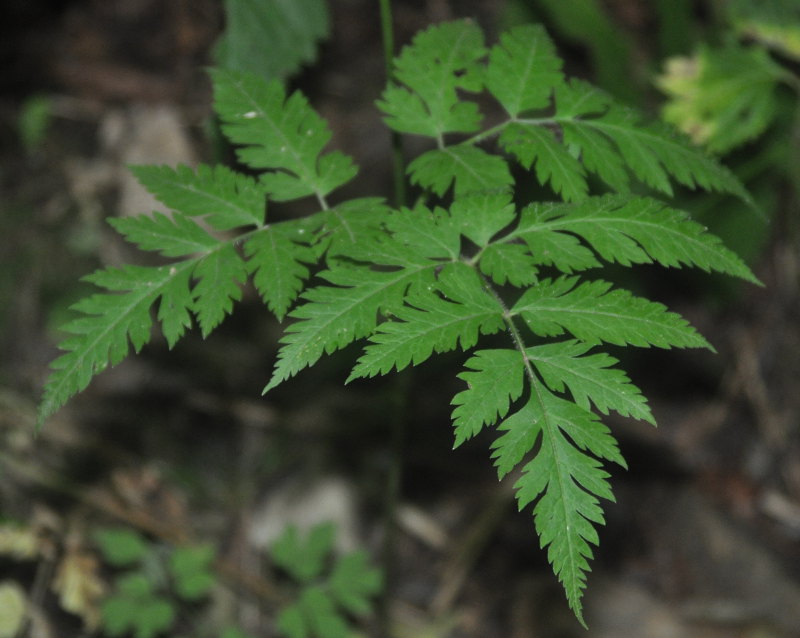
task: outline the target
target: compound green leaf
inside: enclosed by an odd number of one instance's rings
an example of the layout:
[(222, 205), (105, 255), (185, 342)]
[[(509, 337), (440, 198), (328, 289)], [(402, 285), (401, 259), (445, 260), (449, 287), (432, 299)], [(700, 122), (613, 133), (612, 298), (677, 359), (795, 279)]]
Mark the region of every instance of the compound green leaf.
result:
[(598, 498), (613, 500), (607, 473), (601, 469), (601, 463), (588, 453), (625, 466), (614, 440), (608, 431), (592, 413), (537, 386), (527, 404), (519, 411), (504, 421), (498, 428), (503, 433), (493, 445), (495, 462), (501, 477), (517, 464), (540, 443), (533, 459), (524, 466), (522, 475), (515, 485), (520, 510), (535, 500), (534, 519), (541, 546), (547, 548), (549, 561), (565, 589), (568, 601), (579, 620), (583, 623), (581, 599), (592, 554), (590, 544), (597, 545), (598, 537), (594, 525), (605, 523)]
[[(584, 150), (580, 144), (582, 139), (574, 134), (582, 128), (598, 132), (613, 142), (620, 157), (629, 170), (642, 182), (669, 195), (673, 194), (670, 177), (684, 186), (730, 193), (750, 203), (751, 198), (737, 178), (728, 170), (666, 125), (655, 123), (646, 125), (641, 123), (641, 116), (631, 109), (620, 105), (593, 87), (578, 81), (573, 81), (556, 89), (556, 113), (552, 121), (571, 130), (571, 141), (580, 152)], [(611, 167), (599, 173), (602, 179), (611, 176), (611, 182), (619, 184), (620, 178), (614, 164), (617, 160), (613, 158)], [(591, 165), (597, 167), (603, 159), (590, 149)], [(588, 139), (597, 147), (597, 138), (590, 135)]]
[(500, 42), (491, 49), (486, 76), (486, 86), (507, 111), (510, 117), (514, 118), (524, 111), (543, 109), (549, 106), (553, 89), (564, 81), (561, 70), (562, 62), (556, 53), (553, 43), (541, 25), (520, 25), (501, 35)]
[(149, 310), (159, 297), (172, 286), (174, 278), (185, 277), (185, 271), (195, 265), (194, 259), (176, 265), (154, 268), (131, 266), (101, 270), (89, 276), (85, 280), (113, 292), (110, 294), (97, 293), (83, 299), (72, 307), (81, 315), (61, 328), (69, 335), (59, 346), (64, 352), (51, 365), (52, 372), (47, 381), (39, 412), (39, 426), (72, 396), (86, 387), (93, 376), (107, 368), (117, 364), (127, 356), (131, 345), (136, 353), (150, 340), (152, 322)]
[(376, 271), (366, 267), (350, 267), (341, 265), (319, 275), (330, 283), (307, 290), (301, 297), (306, 301), (289, 314), (298, 321), (287, 328), (272, 377), (263, 391), (269, 391), (304, 368), (313, 364), (325, 353), (330, 354), (356, 340), (367, 336), (375, 329), (380, 312), (400, 306), (409, 287), (425, 285), (433, 280), (433, 272), (439, 262), (428, 262), (391, 271)]
[[(242, 294), (241, 286), (250, 275), (265, 304), (280, 318), (291, 316), (267, 390), (357, 339), (370, 339), (347, 380), (388, 373), (456, 348), (473, 349), (480, 337), (507, 330), (515, 349), (475, 351), (459, 376), (468, 386), (452, 399), (456, 446), (501, 420), (492, 455), (500, 477), (525, 464), (516, 486), (520, 508), (532, 503), (537, 532), (578, 619), (597, 526), (604, 521), (598, 500), (613, 498), (601, 460), (625, 465), (613, 438), (594, 413), (615, 412), (653, 422), (645, 400), (611, 356), (589, 350), (597, 344), (673, 347), (711, 347), (685, 320), (662, 306), (600, 281), (585, 281), (573, 275), (539, 280), (540, 271), (553, 268), (567, 275), (612, 262), (626, 266), (654, 262), (667, 267), (695, 266), (756, 281), (749, 268), (688, 216), (651, 199), (626, 195), (633, 178), (668, 195), (676, 183), (749, 197), (734, 176), (663, 125), (642, 125), (640, 116), (582, 82), (564, 82), (558, 57), (541, 27), (518, 27), (503, 35), (487, 59), (481, 32), (474, 23), (464, 21), (434, 25), (415, 38), (397, 60), (395, 79), (378, 104), (393, 129), (432, 137), (436, 146), (409, 164), (410, 181), (422, 187), (419, 205), (393, 211), (380, 199), (353, 200), (330, 208), (326, 196), (356, 174), (349, 157), (325, 150), (332, 133), (302, 95), (243, 72), (214, 71), (215, 98), (224, 133), (238, 146), (239, 159), (262, 174), (250, 178), (227, 169), (147, 167), (134, 169), (144, 185), (172, 210), (172, 214), (114, 221), (114, 226), (140, 248), (183, 260), (157, 268), (124, 267), (97, 272), (88, 279), (106, 291), (79, 302), (46, 389), (39, 420), (43, 420), (108, 365), (113, 365), (151, 340), (153, 308), (171, 347), (196, 318), (205, 336), (221, 322)], [(360, 554), (329, 562), (330, 532), (316, 530), (307, 540), (290, 533), (274, 547), (275, 562), (302, 584), (299, 601), (279, 612), (278, 629), (293, 638), (338, 638), (349, 633), (343, 612), (364, 613), (381, 579)], [(569, 203), (535, 203), (516, 211), (512, 176), (503, 154), (486, 150), (494, 141)], [(266, 200), (289, 200), (307, 196), (317, 198), (307, 218), (264, 225)], [(478, 104), (461, 98), (486, 87), (511, 118), (482, 131)], [(190, 565), (178, 575), (185, 596), (199, 596), (208, 584), (207, 565)], [(153, 632), (134, 623), (137, 611), (121, 607), (116, 633)], [(589, 197), (590, 174), (626, 196)], [(152, 587), (146, 578), (138, 602), (142, 610), (152, 602)], [(452, 187), (453, 204), (425, 205), (429, 199), (444, 198)], [(315, 263), (316, 285), (301, 293)], [(455, 134), (475, 134), (451, 146), (447, 137)], [(573, 338), (551, 342), (567, 332)]]
[(296, 527), (290, 525), (272, 546), (271, 551), (271, 558), (274, 563), (301, 583), (308, 583), (321, 575), (325, 566), (325, 562), (332, 549), (335, 533), (335, 529), (332, 523), (323, 523), (312, 528), (305, 537), (302, 537)]
[(218, 250), (210, 253), (198, 261), (193, 271), (193, 276), (198, 280), (193, 291), (196, 298), (194, 307), (203, 336), (207, 336), (232, 310), (233, 302), (241, 299), (242, 291), (241, 287), (247, 279), (247, 267), (235, 250), (230, 244), (225, 244)]
[(414, 159), (407, 167), (412, 183), (418, 184), (441, 196), (450, 188), (451, 184), (455, 181), (454, 193), (456, 198), (482, 191), (495, 191), (509, 186), (514, 182), (506, 163), (500, 156), (488, 153), (476, 147), (467, 145), (458, 145), (429, 151)]
[(117, 567), (124, 567), (134, 565), (140, 562), (149, 551), (148, 545), (139, 533), (133, 530), (125, 528), (105, 528), (97, 530), (93, 536), (105, 560), (111, 565)]
[(568, 388), (575, 402), (581, 407), (588, 410), (592, 402), (601, 413), (606, 414), (612, 409), (624, 416), (629, 416), (646, 421), (655, 425), (655, 421), (645, 399), (638, 388), (632, 384), (626, 374), (621, 370), (612, 367), (618, 363), (616, 359), (605, 353), (585, 354), (592, 346), (576, 341), (564, 341), (530, 347), (525, 352), (548, 387), (555, 392), (562, 392)]
[(454, 132), (468, 133), (478, 130), (481, 118), (476, 105), (459, 99), (455, 89), (478, 91), (482, 89), (484, 68), (480, 61), (486, 54), (481, 29), (472, 21), (459, 21), (434, 25), (416, 35), (411, 44), (405, 47), (395, 62), (395, 79), (406, 87), (393, 86), (386, 90), (377, 106), (386, 114), (385, 121), (388, 126), (398, 131), (439, 137), (445, 133)]
[(307, 242), (308, 238), (301, 225), (287, 222), (273, 225), (257, 232), (247, 239), (244, 245), (244, 251), (248, 258), (247, 267), (253, 278), (253, 282), (267, 306), (280, 320), (284, 318), (289, 308), (296, 299), (309, 273), (307, 265), (316, 261), (314, 252)]
[(337, 561), (328, 581), (329, 590), (336, 603), (350, 613), (358, 615), (363, 615), (369, 612), (372, 606), (369, 600), (381, 591), (383, 580), (380, 570), (373, 568), (369, 565), (367, 554), (361, 550), (344, 556)]
[(347, 380), (389, 373), (394, 367), (399, 371), (411, 364), (417, 365), (431, 356), (434, 352), (441, 353), (460, 347), (465, 350), (475, 345), (479, 334), (492, 334), (503, 328), (502, 309), (494, 298), (487, 293), (475, 272), (464, 264), (459, 263), (444, 267), (435, 285), (425, 290), (415, 289), (406, 296), (406, 304), (392, 311), (397, 320), (384, 321), (370, 338), (370, 342)]
[(174, 213), (169, 216), (156, 212), (152, 216), (144, 215), (133, 217), (109, 218), (109, 223), (130, 242), (136, 244), (141, 250), (156, 251), (167, 257), (181, 257), (213, 249), (220, 241), (212, 236), (192, 220), (180, 213)]
[(741, 259), (725, 247), (717, 237), (707, 232), (703, 226), (691, 220), (685, 212), (669, 208), (659, 201), (649, 198), (634, 198), (618, 196), (603, 196), (572, 205), (532, 204), (523, 211), (521, 222), (512, 235), (533, 244), (544, 234), (555, 232), (571, 237), (577, 235), (586, 241), (602, 259), (628, 266), (634, 263), (650, 263), (654, 261), (666, 267), (694, 266), (704, 270), (722, 272), (757, 284), (757, 279)]
[(520, 315), (534, 333), (544, 336), (558, 336), (567, 330), (580, 340), (590, 343), (606, 342), (618, 345), (631, 345), (646, 347), (652, 345), (663, 348), (680, 347), (704, 347), (712, 349), (709, 343), (680, 316), (669, 311), (661, 304), (637, 297), (622, 289), (611, 289), (611, 284), (602, 280), (585, 282), (576, 286), (578, 279), (574, 277), (562, 277), (555, 280), (543, 280), (527, 290), (513, 307), (512, 313)]
[(239, 159), (252, 168), (281, 171), (264, 176), (260, 179), (274, 200), (283, 201), (310, 195), (324, 196), (354, 177), (357, 171), (350, 158), (340, 153), (320, 155), (332, 136), (324, 120), (311, 108), (303, 95), (297, 92), (288, 97), (281, 83), (277, 81), (267, 82), (257, 75), (217, 70), (211, 73), (215, 89), (215, 107), (223, 122), (222, 129), (231, 141), (243, 146), (236, 151)]
[(535, 170), (538, 181), (543, 185), (549, 183), (555, 192), (568, 202), (586, 198), (588, 190), (584, 169), (580, 162), (567, 151), (556, 139), (552, 132), (542, 127), (513, 123), (506, 127), (500, 137), (500, 144), (509, 152), (513, 154), (526, 169), (530, 169), (531, 165), (535, 163)]
[[(177, 167), (144, 165), (134, 166), (130, 169), (144, 187), (166, 206), (187, 216), (203, 216), (206, 222), (218, 230), (227, 230), (238, 227), (263, 224), (266, 210), (266, 192), (252, 178), (220, 165), (212, 167), (201, 164), (195, 170), (183, 165)], [(110, 222), (116, 227), (121, 224), (125, 228), (125, 221), (120, 219)], [(159, 246), (153, 247), (142, 247), (147, 250), (162, 250)], [(131, 239), (138, 244), (140, 239)]]
[(516, 213), (512, 200), (511, 192), (502, 191), (476, 194), (460, 198), (454, 201), (450, 208), (450, 215), (461, 233), (479, 247), (486, 247), (491, 239), (510, 224), (514, 220)]
[(503, 285), (507, 282), (514, 286), (520, 287), (530, 285), (535, 281), (538, 270), (536, 261), (527, 247), (520, 244), (506, 243), (496, 243), (488, 245), (480, 254), (479, 266), (482, 272), (491, 278), (493, 282), (499, 285)]
[(451, 404), (457, 406), (452, 413), (455, 430), (455, 447), (478, 434), (484, 426), (492, 424), (506, 415), (511, 403), (520, 397), (523, 387), (524, 361), (519, 351), (507, 349), (479, 350), (464, 364), (467, 370), (457, 376), (468, 384), (468, 388), (455, 395)]
[(225, 0), (225, 31), (216, 44), (213, 53), (216, 63), (224, 68), (261, 74), (268, 79), (285, 77), (298, 71), (303, 64), (312, 62), (316, 58), (318, 42), (329, 35), (329, 21), (328, 3), (324, 0)]
[(317, 638), (348, 638), (352, 633), (344, 619), (338, 612), (334, 603), (329, 593), (318, 586), (313, 586), (304, 590), (300, 599), (300, 606), (313, 636)]

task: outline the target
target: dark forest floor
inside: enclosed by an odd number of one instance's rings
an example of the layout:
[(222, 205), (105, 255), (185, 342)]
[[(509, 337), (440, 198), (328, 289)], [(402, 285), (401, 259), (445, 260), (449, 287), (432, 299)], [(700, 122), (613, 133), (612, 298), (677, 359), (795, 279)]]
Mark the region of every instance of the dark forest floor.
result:
[[(209, 141), (210, 87), (202, 70), (223, 18), (214, 0), (9, 2), (2, 52), (0, 131), (0, 592), (18, 586), (29, 600), (29, 636), (88, 636), (79, 615), (64, 612), (67, 572), (87, 618), (98, 559), (90, 538), (93, 528), (128, 524), (157, 542), (212, 541), (228, 566), (215, 595), (215, 609), (260, 637), (270, 634), (269, 573), (260, 554), (283, 523), (335, 519), (342, 548), (364, 547), (381, 563), (386, 476), (391, 464), (391, 418), (406, 422), (402, 494), (390, 573), (389, 619), (396, 637), (791, 638), (800, 634), (800, 255), (789, 210), (779, 217), (754, 268), (765, 288), (743, 286), (716, 296), (694, 276), (687, 287), (679, 274), (645, 283), (693, 322), (719, 352), (645, 352), (627, 361), (633, 379), (650, 399), (660, 428), (610, 418), (631, 470), (612, 477), (618, 503), (610, 504), (586, 598), (589, 633), (577, 626), (538, 546), (529, 512), (517, 513), (508, 486), (497, 482), (481, 437), (453, 453), (448, 402), (457, 387), (450, 359), (392, 380), (342, 386), (349, 353), (325, 361), (265, 398), (260, 393), (274, 360), (279, 329), (248, 291), (241, 309), (205, 342), (195, 334), (169, 352), (159, 343), (101, 376), (35, 435), (35, 406), (69, 305), (87, 291), (79, 276), (131, 257), (102, 219), (152, 209), (152, 203), (125, 171), (128, 164), (208, 161), (217, 152)], [(320, 66), (295, 80), (335, 130), (333, 143), (365, 167), (352, 188), (370, 195), (389, 189), (388, 137), (372, 104), (383, 84), (376, 2), (333, 1), (334, 38), (322, 48)], [(433, 20), (471, 12), (491, 24), (502, 2), (398, 2), (398, 41)], [(41, 146), (26, 151), (18, 140), (16, 121), (24, 98), (36, 92), (52, 96), (53, 118)], [(17, 552), (10, 529), (32, 535), (39, 549), (35, 559)], [(621, 12), (637, 2), (610, 2)]]

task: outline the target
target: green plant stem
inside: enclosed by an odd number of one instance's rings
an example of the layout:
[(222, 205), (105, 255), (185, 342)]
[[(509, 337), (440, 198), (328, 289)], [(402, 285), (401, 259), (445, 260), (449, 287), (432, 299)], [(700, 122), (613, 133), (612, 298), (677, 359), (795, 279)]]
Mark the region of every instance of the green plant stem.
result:
[[(389, 608), (391, 596), (391, 585), (395, 570), (397, 526), (397, 514), (400, 497), (403, 471), (405, 437), (405, 408), (407, 404), (410, 384), (410, 373), (395, 377), (393, 389), (393, 412), (390, 425), (391, 431), (389, 468), (387, 473), (384, 518), (384, 538), (382, 562), (384, 571), (384, 591), (378, 603), (376, 636), (388, 636), (390, 632)], [(406, 205), (405, 164), (402, 136), (394, 130), (391, 134), (391, 152), (393, 183), (393, 205), (398, 208)], [(379, 0), (384, 61), (387, 83), (393, 79), (394, 39), (391, 0)]]
[[(402, 136), (394, 130), (391, 134), (391, 144), (393, 187), (393, 205), (398, 208), (406, 205), (405, 163)], [(381, 29), (383, 46), (385, 71), (388, 84), (393, 78), (394, 38), (392, 22), (391, 0), (379, 0), (380, 4)]]
[(384, 590), (377, 607), (377, 636), (390, 636), (390, 617), (391, 587), (396, 570), (396, 550), (398, 531), (397, 521), (403, 475), (403, 467), (406, 432), (406, 408), (408, 404), (411, 377), (410, 370), (396, 376), (392, 385), (390, 402), (392, 410), (390, 421), (390, 455), (386, 481), (386, 497), (384, 503), (384, 535), (381, 560), (384, 572)]
[[(529, 381), (532, 396), (536, 401), (541, 411), (543, 425), (541, 429), (541, 445), (550, 447), (553, 458), (558, 457), (552, 434), (551, 417), (548, 412), (543, 395), (543, 385), (534, 370), (526, 350), (524, 342), (512, 314), (502, 298), (488, 280), (481, 274), (485, 287), (503, 310), (503, 318), (515, 347), (523, 357), (525, 373)], [(580, 608), (575, 608), (576, 617), (584, 628), (588, 628), (580, 612)], [(559, 485), (559, 491), (563, 493), (567, 490), (563, 485)], [(561, 505), (564, 510), (564, 518), (568, 514), (562, 501)], [(564, 480), (559, 472), (559, 484)]]
[(529, 358), (526, 351), (524, 342), (521, 335), (505, 302), (499, 294), (484, 275), (476, 268), (476, 271), (482, 279), (485, 288), (503, 310), (503, 320), (506, 325), (514, 346), (520, 353), (523, 358), (526, 374), (531, 384), (532, 388), (536, 390), (537, 394), (537, 398), (540, 398), (538, 391), (538, 378), (535, 374)]
[(793, 119), (792, 127), (790, 131), (789, 152), (789, 169), (792, 183), (795, 184), (794, 193), (795, 197), (800, 196), (800, 165), (797, 164), (800, 162), (800, 76), (787, 72), (782, 79), (794, 92), (796, 97), (795, 111)]
[(553, 117), (541, 118), (518, 118), (514, 117), (502, 122), (470, 137), (462, 142), (462, 144), (469, 145), (477, 144), (495, 136), (499, 136), (505, 128), (512, 124), (517, 123), (534, 126), (552, 126), (558, 124), (559, 120)]

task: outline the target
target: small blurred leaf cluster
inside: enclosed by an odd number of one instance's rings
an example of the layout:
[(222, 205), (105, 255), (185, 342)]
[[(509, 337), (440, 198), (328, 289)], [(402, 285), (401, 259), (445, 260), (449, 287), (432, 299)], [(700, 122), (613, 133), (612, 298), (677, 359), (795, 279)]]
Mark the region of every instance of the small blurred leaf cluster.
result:
[[(664, 72), (656, 79), (656, 85), (669, 97), (662, 115), (713, 153), (725, 154), (761, 136), (772, 126), (798, 126), (797, 116), (793, 122), (788, 118), (797, 107), (800, 94), (800, 79), (791, 69), (791, 64), (800, 60), (800, 4), (795, 0), (735, 0), (727, 5), (722, 17), (726, 22), (719, 44), (702, 43), (691, 56), (675, 56), (666, 61)], [(782, 85), (795, 91), (788, 101), (780, 91)]]
[[(136, 638), (153, 638), (175, 630), (181, 610), (206, 598), (217, 582), (213, 569), (214, 551), (210, 545), (183, 546), (170, 549), (148, 541), (137, 532), (126, 528), (110, 528), (97, 531), (95, 538), (101, 554), (109, 565), (120, 570), (114, 581), (111, 593), (103, 600), (101, 626), (104, 634), (111, 637), (132, 635)], [(370, 566), (366, 552), (357, 551), (338, 557), (332, 555), (335, 532), (333, 524), (327, 523), (313, 527), (305, 537), (293, 527), (289, 526), (271, 548), (271, 563), (287, 577), (286, 588), (294, 592), (287, 597), (288, 602), (277, 615), (276, 626), (279, 635), (288, 638), (345, 638), (354, 635), (350, 617), (367, 617), (372, 611), (372, 600), (382, 587), (382, 572)], [(248, 638), (247, 634), (235, 627), (228, 627), (221, 634), (222, 638)]]
[(776, 118), (778, 109), (777, 87), (787, 72), (771, 58), (767, 50), (758, 46), (745, 46), (736, 42), (730, 42), (720, 47), (703, 46), (691, 57), (677, 56), (667, 60), (665, 72), (657, 79), (658, 86), (670, 97), (663, 109), (663, 117), (689, 135), (696, 143), (704, 145), (713, 153), (725, 153), (761, 135)]
[[(692, 54), (669, 57), (654, 84), (668, 97), (662, 109), (662, 116), (712, 153), (725, 156), (737, 175), (747, 186), (767, 218), (775, 221), (781, 212), (793, 209), (800, 198), (800, 77), (797, 72), (800, 55), (800, 3), (796, 0), (730, 0), (716, 5), (718, 20), (695, 46)], [(720, 209), (709, 199), (710, 207), (699, 216), (713, 226), (729, 245), (750, 261), (760, 255), (769, 232), (769, 224), (742, 207)], [(790, 227), (796, 226), (798, 220), (786, 219)]]
[(682, 194), (696, 219), (710, 226), (728, 246), (751, 262), (761, 256), (771, 228), (767, 220), (776, 220), (779, 212), (793, 209), (800, 195), (800, 0), (656, 0), (646, 3), (607, 3), (600, 0), (509, 0), (504, 21), (512, 25), (534, 20), (548, 25), (558, 40), (575, 47), (578, 56), (573, 61), (584, 68), (595, 83), (619, 99), (646, 109), (651, 103), (653, 84), (662, 94), (662, 117), (711, 153), (722, 156), (759, 204), (759, 213), (746, 203), (725, 201), (713, 195), (700, 199), (687, 193)]
[(36, 150), (44, 141), (52, 115), (53, 106), (51, 97), (41, 94), (35, 94), (25, 100), (20, 109), (17, 123), (20, 140), (25, 150), (30, 153)]
[(800, 4), (795, 0), (730, 0), (728, 7), (728, 16), (731, 24), (738, 36), (750, 39), (796, 61), (800, 61)]
[(105, 635), (120, 636), (131, 634), (137, 638), (151, 638), (171, 629), (176, 620), (179, 602), (192, 603), (203, 599), (215, 584), (215, 577), (211, 570), (215, 551), (208, 545), (177, 547), (164, 554), (159, 547), (146, 541), (139, 533), (126, 528), (114, 529), (99, 529), (94, 537), (104, 558), (111, 566), (123, 569), (115, 579), (112, 593), (104, 601), (102, 607), (102, 623)]
[(372, 599), (382, 588), (382, 576), (380, 571), (370, 566), (365, 551), (356, 551), (331, 560), (335, 529), (333, 525), (326, 523), (315, 527), (303, 538), (294, 527), (288, 527), (272, 547), (272, 559), (275, 565), (287, 574), (299, 587), (296, 600), (281, 611), (278, 617), (278, 628), (282, 635), (292, 638), (344, 638), (353, 634), (347, 615), (366, 616), (372, 611)]

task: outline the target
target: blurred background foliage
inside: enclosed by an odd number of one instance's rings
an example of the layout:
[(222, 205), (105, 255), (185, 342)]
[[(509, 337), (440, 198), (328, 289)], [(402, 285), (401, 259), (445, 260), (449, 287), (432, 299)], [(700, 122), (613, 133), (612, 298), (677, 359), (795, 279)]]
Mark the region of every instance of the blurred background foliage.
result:
[[(340, 390), (342, 370), (334, 357), (267, 401), (257, 399), (273, 358), (278, 325), (264, 324), (256, 296), (246, 294), (243, 306), (209, 342), (189, 338), (171, 353), (157, 346), (105, 376), (36, 438), (31, 429), (41, 383), (71, 303), (87, 291), (79, 278), (95, 268), (129, 259), (103, 220), (109, 215), (147, 211), (154, 203), (131, 198), (125, 163), (229, 160), (233, 154), (215, 138), (205, 66), (215, 64), (262, 73), (305, 91), (334, 128), (334, 142), (362, 165), (357, 195), (388, 193), (391, 183), (388, 135), (372, 105), (385, 83), (375, 0), (104, 0), (5, 0), (0, 16), (0, 189), (0, 515), (38, 548), (27, 554), (0, 534), (0, 600), (52, 612), (29, 620), (34, 628), (57, 626), (56, 635), (81, 635), (82, 624), (65, 611), (68, 585), (78, 583), (87, 617), (97, 618), (98, 604), (90, 594), (114, 583), (112, 549), (94, 546), (91, 531), (120, 523), (138, 531), (148, 549), (172, 545), (175, 530), (215, 544), (216, 555), (236, 565), (222, 576), (262, 604), (257, 587), (274, 585), (260, 549), (251, 548), (247, 525), (263, 514), (260, 502), (287, 503), (273, 518), (290, 517), (291, 504), (337, 520), (338, 537), (380, 552), (380, 520), (391, 451), (385, 424), (392, 419), (409, 421), (401, 528), (395, 568), (389, 571), (396, 636), (578, 635), (547, 588), (530, 575), (541, 561), (527, 520), (513, 519), (480, 450), (453, 452), (445, 397), (455, 392), (442, 368), (426, 367), (395, 386), (377, 383)], [(758, 294), (720, 279), (649, 276), (646, 268), (631, 286), (648, 286), (666, 301), (679, 300), (721, 352), (714, 361), (677, 353), (638, 369), (663, 428), (651, 433), (617, 424), (633, 471), (617, 478), (620, 504), (610, 510), (608, 533), (598, 565), (607, 586), (589, 586), (603, 601), (590, 636), (624, 635), (612, 623), (628, 618), (622, 630), (662, 620), (676, 636), (699, 636), (701, 630), (663, 602), (704, 591), (751, 602), (719, 635), (790, 637), (800, 622), (790, 604), (798, 580), (780, 579), (800, 572), (796, 541), (800, 523), (800, 441), (798, 300), (800, 185), (800, 0), (394, 0), (396, 38), (400, 45), (431, 21), (471, 16), (494, 35), (515, 24), (541, 21), (556, 41), (571, 74), (587, 78), (616, 97), (672, 124), (731, 167), (753, 194), (758, 211), (729, 198), (680, 192), (678, 202), (747, 259), (768, 287)], [(741, 557), (758, 555), (734, 577), (708, 558), (719, 546), (699, 543), (709, 526)], [(255, 614), (215, 592), (215, 620), (202, 629), (244, 636), (228, 620)], [(35, 590), (30, 585), (49, 570), (75, 576)], [(179, 601), (174, 631), (193, 627), (186, 617), (198, 609)], [(765, 546), (782, 564), (762, 580)], [(297, 496), (319, 483), (322, 501)], [(754, 588), (724, 589), (746, 575)], [(146, 134), (170, 148), (155, 151)], [(410, 158), (419, 150), (410, 138), (406, 150)], [(711, 503), (730, 518), (713, 518)], [(609, 597), (625, 591), (620, 608)]]

